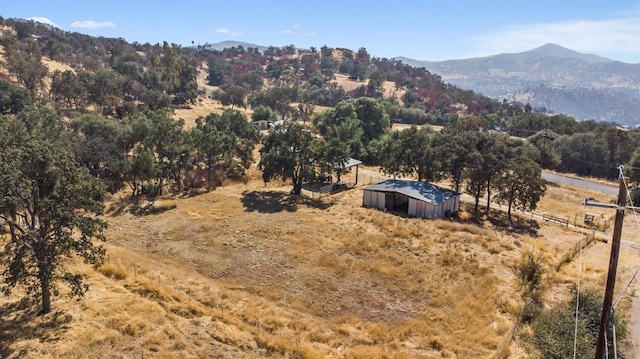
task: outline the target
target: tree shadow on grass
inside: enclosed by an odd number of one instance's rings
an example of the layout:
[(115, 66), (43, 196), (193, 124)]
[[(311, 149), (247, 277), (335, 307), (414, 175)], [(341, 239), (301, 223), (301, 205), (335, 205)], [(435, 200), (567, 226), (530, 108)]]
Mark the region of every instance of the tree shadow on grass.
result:
[(175, 204), (165, 205), (156, 205), (155, 201), (148, 201), (135, 197), (124, 197), (110, 204), (104, 213), (114, 217), (127, 213), (139, 216), (148, 215), (159, 214), (177, 207)]
[(466, 221), (480, 226), (485, 226), (489, 224), (493, 227), (504, 231), (508, 233), (525, 234), (535, 237), (538, 235), (539, 225), (536, 221), (523, 217), (516, 212), (512, 212), (511, 220), (510, 222), (506, 211), (500, 209), (492, 208), (489, 213), (485, 213), (485, 207), (481, 207), (477, 216), (473, 215), (474, 211), (473, 204), (463, 204), (463, 205), (468, 213), (472, 214), (472, 216)]
[(327, 203), (319, 199), (314, 199), (301, 195), (291, 195), (287, 192), (271, 191), (244, 191), (241, 201), (247, 212), (272, 213), (276, 213), (284, 211), (290, 212), (294, 212), (298, 210), (299, 206), (306, 206), (318, 209), (326, 209), (330, 207), (332, 203)]
[(54, 310), (48, 314), (42, 315), (39, 311), (41, 308), (26, 298), (21, 300), (0, 305), (0, 358), (5, 358), (17, 354), (18, 358), (28, 353), (15, 353), (12, 344), (30, 340), (38, 340), (41, 342), (52, 342), (56, 341), (66, 332), (73, 317), (61, 311)]
[(538, 235), (539, 225), (535, 220), (528, 219), (516, 214), (512, 213), (511, 217), (511, 221), (509, 221), (507, 213), (500, 210), (491, 210), (489, 214), (484, 217), (494, 226), (505, 230), (510, 233), (525, 234), (535, 237)]

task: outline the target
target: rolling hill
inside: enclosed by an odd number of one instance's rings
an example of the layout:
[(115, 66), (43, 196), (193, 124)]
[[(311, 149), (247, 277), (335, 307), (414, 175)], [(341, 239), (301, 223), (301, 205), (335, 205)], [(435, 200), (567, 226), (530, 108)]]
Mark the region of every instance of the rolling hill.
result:
[[(551, 184), (535, 213), (516, 213), (515, 225), (505, 217), (504, 206), (493, 205), (486, 215), (472, 214), (471, 200), (465, 200), (458, 218), (423, 220), (362, 207), (363, 187), (385, 178), (372, 166), (342, 177), (354, 186), (342, 192), (327, 194), (305, 189), (305, 196), (290, 196), (288, 182), (263, 182), (261, 169), (252, 164), (238, 182), (221, 175), (214, 191), (169, 192), (151, 200), (131, 196), (128, 189), (106, 196), (104, 220), (108, 223), (105, 264), (96, 269), (73, 257), (68, 263), (74, 274), (85, 276), (92, 288), (75, 302), (63, 295), (56, 297), (51, 314), (40, 315), (21, 289), (0, 298), (0, 358), (150, 357), (155, 358), (503, 358), (524, 359), (536, 354), (529, 341), (535, 328), (529, 309), (532, 301), (516, 268), (528, 267), (526, 253), (540, 255), (533, 263), (545, 272), (538, 305), (550, 308), (565, 302), (571, 295), (571, 288), (579, 277), (583, 289), (602, 289), (610, 247), (602, 242), (611, 221), (611, 210), (594, 208), (590, 244), (584, 249), (584, 257), (576, 258), (574, 248), (584, 242), (580, 204), (586, 195), (608, 202), (610, 194)], [(86, 89), (98, 92), (105, 79), (126, 80), (154, 94), (153, 79), (166, 79), (190, 62), (192, 71), (185, 71), (200, 90), (193, 102), (183, 104), (170, 111), (188, 130), (198, 119), (229, 108), (210, 96), (215, 87), (207, 83), (209, 62), (193, 48), (129, 44), (119, 39), (104, 39), (52, 31), (46, 35), (76, 52), (57, 52), (48, 47), (43, 64), (49, 72), (66, 71), (69, 78), (92, 64), (76, 61), (95, 56), (97, 67), (82, 76), (95, 82)], [(204, 55), (217, 55), (223, 69), (238, 77), (267, 66), (274, 78), (258, 77), (261, 84), (300, 83), (305, 71), (293, 71), (294, 65), (305, 64), (305, 68), (322, 68), (314, 55), (303, 53), (265, 61), (254, 51), (230, 51), (222, 55), (205, 48)], [(461, 102), (432, 101), (446, 108), (466, 107), (488, 100), (443, 84), (435, 74), (373, 59), (372, 66), (395, 68), (387, 73), (407, 81), (406, 88), (418, 89), (422, 83), (424, 95)], [(124, 106), (111, 110), (105, 99), (127, 102), (136, 86), (129, 86), (127, 96), (118, 91), (125, 81), (111, 93), (101, 93), (86, 107), (67, 110), (73, 115), (95, 117), (104, 110), (104, 123), (114, 124), (129, 121)], [(640, 257), (632, 249), (640, 246), (634, 221), (626, 221), (625, 233), (632, 231), (620, 256), (619, 289), (640, 263)], [(366, 85), (365, 79), (351, 79), (347, 70), (323, 82), (311, 76), (321, 96), (330, 95), (333, 83), (351, 93)], [(390, 80), (378, 84), (385, 97), (406, 94)], [(206, 46), (217, 49), (238, 46), (262, 49), (258, 44), (225, 42)], [(621, 303), (620, 318), (629, 313), (636, 284)], [(337, 70), (350, 52), (342, 49), (340, 56), (327, 56)], [(607, 65), (606, 59), (585, 55), (582, 63)], [(564, 227), (543, 219), (545, 214), (568, 222)], [(555, 49), (556, 58), (572, 57), (574, 53)], [(141, 91), (139, 105), (155, 103)], [(7, 243), (6, 229), (0, 226), (0, 242)], [(160, 145), (167, 146), (171, 141), (167, 135)], [(8, 53), (3, 45), (0, 60)], [(10, 28), (0, 29), (11, 36)]]
[(424, 67), (428, 70), (441, 76), (443, 80), (465, 89), (469, 89), (500, 100), (528, 102), (536, 108), (544, 108), (555, 113), (562, 113), (580, 120), (598, 120), (633, 126), (640, 124), (640, 64), (631, 64), (619, 62), (591, 54), (584, 54), (553, 44), (547, 44), (532, 50), (519, 53), (508, 53), (485, 57), (435, 62), (421, 61), (401, 57), (395, 58), (412, 66)]

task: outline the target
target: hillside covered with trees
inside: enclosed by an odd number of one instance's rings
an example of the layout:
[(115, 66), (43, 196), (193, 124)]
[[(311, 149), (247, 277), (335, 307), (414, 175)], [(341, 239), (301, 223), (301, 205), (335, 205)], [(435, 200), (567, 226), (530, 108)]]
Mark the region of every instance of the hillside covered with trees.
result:
[[(534, 210), (547, 189), (540, 172), (546, 169), (608, 179), (617, 178), (617, 165), (626, 164), (635, 183), (640, 181), (640, 130), (624, 130), (607, 123), (579, 122), (569, 117), (536, 113), (529, 104), (499, 102), (449, 84), (427, 70), (369, 54), (366, 49), (296, 49), (294, 45), (264, 49), (234, 47), (218, 51), (207, 44), (185, 47), (175, 44), (128, 43), (122, 39), (100, 38), (65, 31), (29, 21), (0, 18), (0, 146), (6, 150), (0, 156), (0, 216), (12, 241), (2, 252), (5, 293), (22, 284), (42, 302), (42, 313), (51, 312), (51, 297), (59, 293), (56, 283), (67, 282), (73, 295), (83, 295), (87, 289), (82, 277), (66, 270), (63, 259), (77, 255), (96, 267), (104, 262), (104, 249), (94, 241), (103, 238), (104, 224), (97, 216), (102, 213), (104, 197), (118, 193), (153, 201), (167, 194), (178, 195), (211, 191), (226, 181), (246, 181), (249, 168), (257, 167), (265, 184), (280, 178), (292, 186), (291, 195), (301, 195), (303, 183), (313, 182), (330, 170), (340, 179), (340, 164), (354, 157), (392, 177), (406, 177), (426, 181), (446, 181), (454, 189), (474, 197), (473, 216), (482, 217), (481, 201), (486, 198), (485, 214), (494, 202), (508, 206), (508, 221), (513, 223), (512, 210)], [(189, 127), (176, 111), (194, 107), (206, 99), (216, 101), (224, 108), (197, 118)], [(197, 84), (203, 73), (207, 86)], [(404, 124), (403, 130), (394, 129), (395, 124)], [(259, 131), (263, 122), (268, 130)]]

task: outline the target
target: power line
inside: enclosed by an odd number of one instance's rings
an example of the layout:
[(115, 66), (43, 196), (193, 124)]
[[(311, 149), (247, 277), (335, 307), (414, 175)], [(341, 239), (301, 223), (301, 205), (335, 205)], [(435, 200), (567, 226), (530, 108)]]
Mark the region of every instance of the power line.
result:
[[(576, 359), (577, 349), (578, 322), (579, 311), (580, 297), (580, 291), (581, 277), (582, 265), (583, 239), (585, 234), (585, 230), (584, 226), (581, 226), (580, 248), (579, 261), (578, 273), (578, 277), (576, 293), (575, 321), (574, 334), (574, 344), (573, 359)], [(586, 203), (583, 207), (583, 218), (586, 214)]]
[[(607, 329), (610, 324), (612, 311), (613, 294), (615, 283), (621, 239), (621, 234), (624, 217), (624, 212), (626, 208), (627, 186), (625, 177), (623, 177), (623, 166), (619, 165), (619, 181), (620, 181), (613, 235), (611, 252), (609, 264), (609, 269), (606, 283), (605, 294), (596, 347), (595, 359), (602, 359), (607, 351), (607, 341), (606, 337)], [(589, 205), (589, 202), (585, 200), (585, 205)]]

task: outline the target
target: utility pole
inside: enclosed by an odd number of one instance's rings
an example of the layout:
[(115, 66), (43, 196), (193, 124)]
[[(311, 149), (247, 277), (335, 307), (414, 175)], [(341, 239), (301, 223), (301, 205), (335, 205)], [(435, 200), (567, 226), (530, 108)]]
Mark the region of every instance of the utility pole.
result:
[[(607, 350), (606, 335), (607, 330), (610, 325), (612, 304), (614, 291), (621, 238), (621, 234), (624, 216), (624, 212), (626, 208), (627, 184), (627, 178), (623, 177), (621, 172), (618, 197), (617, 202), (614, 228), (612, 241), (612, 245), (606, 287), (597, 342), (595, 359), (603, 359)], [(585, 206), (590, 204), (585, 200)]]

